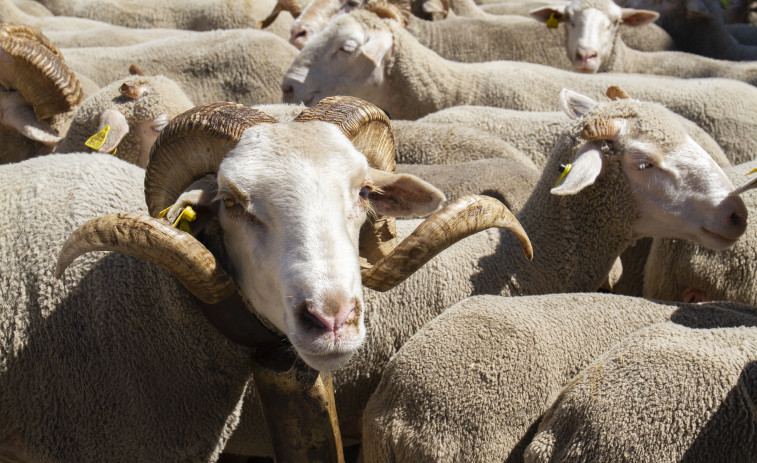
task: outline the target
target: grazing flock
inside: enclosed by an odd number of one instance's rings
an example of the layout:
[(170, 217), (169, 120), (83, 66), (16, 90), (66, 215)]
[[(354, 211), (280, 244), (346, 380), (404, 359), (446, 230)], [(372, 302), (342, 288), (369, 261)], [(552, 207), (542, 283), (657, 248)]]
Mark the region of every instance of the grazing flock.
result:
[(245, 462), (273, 456), (272, 443), (253, 380), (250, 347), (231, 341), (208, 314), (229, 305), (253, 315), (313, 369), (332, 373), (339, 424), (348, 462), (478, 462), (755, 461), (757, 454), (757, 248), (757, 232), (748, 215), (757, 212), (757, 194), (748, 183), (757, 165), (757, 32), (749, 0), (690, 0), (208, 0), (202, 1), (0, 0), (0, 462), (144, 461)]

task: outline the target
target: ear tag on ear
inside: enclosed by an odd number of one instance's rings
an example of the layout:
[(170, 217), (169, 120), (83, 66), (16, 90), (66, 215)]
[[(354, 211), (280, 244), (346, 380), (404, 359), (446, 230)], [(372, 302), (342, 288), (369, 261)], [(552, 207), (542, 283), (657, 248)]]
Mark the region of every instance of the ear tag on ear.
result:
[(572, 167), (572, 164), (568, 163), (569, 164), (561, 164), (560, 166), (560, 170), (561, 174), (554, 186), (556, 188), (560, 186), (567, 176), (570, 171)]
[(552, 12), (549, 17), (546, 23), (547, 28), (556, 29), (557, 29), (559, 25), (559, 21), (555, 16), (556, 12)]
[(85, 146), (97, 150), (104, 144), (111, 127), (108, 125), (106, 125), (98, 132), (85, 141)]
[(725, 10), (726, 8), (726, 10), (730, 7), (731, 3), (729, 0), (721, 0), (721, 3)]
[(749, 172), (744, 175), (750, 175), (756, 172), (757, 172), (757, 168), (752, 169), (750, 172)]
[(190, 234), (191, 236), (192, 232), (189, 223), (195, 220), (197, 215), (191, 206), (186, 206), (181, 212), (172, 226)]

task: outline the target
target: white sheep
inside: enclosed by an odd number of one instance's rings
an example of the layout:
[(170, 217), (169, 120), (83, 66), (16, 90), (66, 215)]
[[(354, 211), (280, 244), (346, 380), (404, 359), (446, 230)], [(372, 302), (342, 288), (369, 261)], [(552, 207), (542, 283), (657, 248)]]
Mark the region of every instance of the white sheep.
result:
[(674, 0), (663, 2), (652, 0), (618, 0), (617, 4), (623, 7), (653, 10), (661, 14), (656, 23), (670, 34), (678, 50), (698, 54), (717, 59), (734, 60), (745, 60), (749, 61), (757, 59), (757, 46), (742, 45), (729, 33), (724, 22), (723, 13), (724, 8), (720, 0)]
[[(674, 365), (681, 354), (660, 348), (673, 345), (661, 335), (654, 344), (638, 345), (649, 357), (627, 355), (622, 340), (641, 328), (670, 320), (690, 326), (719, 323), (725, 326), (757, 323), (757, 311), (754, 307), (725, 302), (697, 305), (658, 302), (625, 296), (590, 293), (586, 294), (554, 294), (514, 298), (482, 296), (467, 299), (446, 310), (416, 333), (388, 363), (380, 384), (366, 407), (364, 419), (363, 460), (367, 463), (391, 461), (399, 462), (467, 462), (522, 461), (527, 444), (531, 453), (550, 444), (547, 433), (531, 444), (544, 413), (560, 396), (561, 389), (571, 381), (581, 385), (586, 394), (574, 410), (566, 408), (574, 402), (565, 401), (565, 414), (572, 413), (571, 423), (555, 423), (556, 449), (569, 450), (565, 443), (583, 420), (580, 411), (601, 410), (607, 419), (591, 430), (612, 443), (634, 444), (634, 431), (616, 422), (635, 413), (645, 420), (635, 424), (640, 429), (649, 430), (659, 422), (658, 438), (674, 440), (677, 447), (698, 435), (687, 419), (680, 419), (677, 427), (662, 428), (672, 420), (691, 415), (683, 406), (693, 404), (677, 391), (662, 397), (666, 401), (638, 406), (639, 395), (654, 397), (642, 388), (674, 389), (686, 378), (687, 394), (698, 394), (692, 383), (697, 378), (709, 385), (721, 378), (733, 379), (734, 369), (719, 375), (720, 360), (744, 358), (745, 351), (713, 357), (710, 371), (671, 378), (660, 365)], [(754, 445), (754, 425), (745, 420), (734, 423), (721, 423), (717, 428), (727, 443), (741, 437), (746, 445)], [(570, 461), (625, 461), (621, 453), (606, 455), (596, 452), (591, 439), (573, 447)], [(659, 461), (665, 447), (642, 455), (634, 453), (633, 461)], [(639, 381), (639, 370), (666, 375), (658, 381)], [(622, 375), (607, 368), (624, 360), (628, 368)], [(585, 367), (600, 356), (604, 358), (605, 370)], [(653, 416), (643, 412), (663, 403), (665, 408)], [(611, 349), (623, 351), (622, 359), (604, 353)], [(714, 408), (721, 404), (722, 395), (711, 398)], [(552, 455), (553, 461), (567, 458), (556, 450)], [(620, 417), (621, 408), (615, 409), (618, 400), (625, 397)], [(730, 388), (735, 383), (725, 382), (719, 387)], [(704, 343), (703, 354), (712, 352)], [(693, 432), (678, 433), (682, 429)]]
[(755, 370), (757, 363), (757, 311), (754, 306), (720, 303), (685, 308), (692, 314), (672, 313), (670, 321), (655, 324), (627, 336), (581, 371), (568, 383), (542, 417), (536, 434), (524, 452), (524, 462), (545, 463), (551, 461), (602, 462), (631, 461), (753, 461), (757, 451), (757, 424)]
[[(657, 104), (626, 99), (599, 103), (570, 91), (563, 91), (561, 100), (573, 120), (557, 142), (536, 186), (517, 216), (530, 238), (534, 251), (532, 263), (520, 258), (521, 245), (509, 236), (494, 232), (483, 232), (468, 238), (443, 252), (413, 276), (386, 294), (365, 292), (367, 343), (344, 368), (334, 373), (337, 408), (340, 414), (340, 427), (346, 442), (354, 442), (360, 435), (359, 420), (370, 394), (377, 386), (386, 363), (416, 331), (453, 304), (473, 294), (496, 294), (512, 296), (558, 292), (594, 291), (602, 285), (620, 253), (639, 237), (653, 235), (698, 236), (697, 240), (715, 248), (731, 245), (745, 229), (745, 222), (735, 226), (736, 217), (746, 218), (741, 199), (727, 196), (733, 187), (709, 156), (687, 136), (674, 114)], [(229, 443), (228, 451), (235, 454), (260, 455), (268, 446), (255, 396), (249, 396), (240, 427)], [(596, 139), (592, 127), (607, 126), (611, 133), (598, 136), (613, 139), (610, 143)], [(398, 221), (399, 236), (403, 236), (415, 227), (415, 221)], [(563, 182), (555, 187), (562, 175), (560, 165), (573, 164)], [(718, 241), (721, 234), (730, 235), (730, 240)], [(674, 192), (686, 197), (669, 197)], [(716, 235), (703, 231), (717, 229)], [(707, 197), (707, 205), (697, 202)]]
[(565, 26), (567, 56), (576, 71), (585, 73), (604, 72), (617, 72), (665, 75), (688, 78), (699, 77), (720, 77), (740, 80), (754, 85), (757, 84), (757, 63), (736, 63), (712, 59), (689, 53), (668, 51), (650, 52), (641, 52), (626, 46), (618, 32), (624, 26), (635, 27), (651, 23), (660, 15), (653, 11), (619, 7), (611, 0), (573, 0), (566, 6), (540, 8), (533, 11), (531, 15), (543, 22), (553, 17)]
[(174, 80), (196, 104), (201, 104), (218, 101), (234, 101), (249, 105), (279, 102), (280, 98), (277, 87), (287, 67), (298, 51), (281, 38), (263, 31), (252, 29), (237, 29), (212, 31), (172, 37), (129, 46), (115, 47), (62, 48), (68, 65), (78, 74), (87, 75), (103, 86), (123, 76), (124, 70), (134, 63), (150, 75), (162, 74)]
[(460, 63), (445, 60), (421, 45), (393, 19), (383, 19), (368, 11), (359, 10), (336, 18), (301, 50), (287, 72), (281, 86), (284, 101), (311, 104), (326, 96), (344, 94), (356, 96), (372, 102), (390, 113), (393, 118), (414, 119), (450, 106), (476, 104), (527, 110), (557, 110), (553, 96), (564, 86), (569, 86), (597, 99), (609, 85), (618, 85), (637, 96), (658, 101), (704, 128), (736, 162), (744, 162), (757, 147), (757, 135), (753, 120), (757, 120), (757, 89), (750, 85), (727, 79), (675, 79), (657, 76), (610, 74), (584, 75), (529, 63), (514, 62)]
[[(127, 455), (130, 461), (214, 461), (237, 422), (243, 395), (251, 385), (250, 350), (230, 342), (202, 315), (203, 311), (251, 311), (280, 336), (287, 336), (301, 358), (316, 369), (331, 370), (343, 364), (362, 343), (364, 307), (358, 249), (362, 259), (385, 253), (387, 258), (377, 265), (369, 264), (362, 271), (373, 284), (396, 284), (396, 270), (406, 274), (421, 262), (407, 262), (407, 253), (430, 244), (434, 253), (439, 245), (417, 236), (397, 246), (374, 235), (373, 227), (387, 226), (381, 215), (411, 216), (435, 211), (443, 197), (434, 187), (414, 177), (368, 167), (391, 168), (391, 133), (385, 115), (364, 102), (341, 98), (304, 111), (295, 121), (280, 122), (260, 111), (227, 102), (199, 107), (178, 116), (162, 131), (152, 150), (147, 172), (108, 155), (52, 155), (2, 167), (3, 224), (0, 237), (4, 279), (0, 291), (0, 436), (4, 451), (14, 457), (45, 461), (113, 461)], [(442, 214), (424, 224), (425, 231), (468, 232), (486, 223), (513, 223), (502, 209), (474, 200), (453, 226)], [(190, 203), (198, 215), (189, 225), (196, 238), (170, 225)], [(113, 248), (140, 258), (120, 254), (82, 253)], [(369, 212), (374, 225), (359, 231)], [(153, 218), (168, 207), (167, 220)], [(487, 222), (480, 209), (495, 214)]]

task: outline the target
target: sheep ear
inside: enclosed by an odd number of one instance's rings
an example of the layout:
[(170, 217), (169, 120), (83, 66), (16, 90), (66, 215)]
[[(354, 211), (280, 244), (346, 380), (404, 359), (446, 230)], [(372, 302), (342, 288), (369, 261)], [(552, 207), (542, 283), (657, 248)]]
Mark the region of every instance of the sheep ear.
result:
[(628, 8), (623, 8), (621, 14), (622, 24), (626, 26), (635, 27), (651, 24), (659, 18), (659, 13), (648, 10), (640, 10)]
[(554, 13), (554, 18), (559, 22), (565, 22), (565, 5), (562, 6), (555, 6), (538, 8), (533, 10), (529, 12), (530, 16), (543, 23), (546, 23)]
[(189, 205), (196, 213), (196, 217), (188, 224), (191, 229), (191, 233), (196, 234), (202, 231), (209, 221), (217, 215), (217, 203), (219, 200), (216, 195), (218, 189), (216, 174), (208, 174), (197, 180), (184, 190), (171, 207), (159, 215), (159, 218), (165, 217), (171, 224), (175, 223), (184, 209)]
[(380, 215), (396, 217), (414, 217), (425, 216), (437, 211), (446, 199), (445, 195), (434, 186), (413, 175), (407, 174), (394, 174), (371, 168), (369, 174), (373, 185), (372, 190), (368, 194), (368, 199)]
[(713, 13), (708, 5), (702, 0), (687, 0), (686, 5), (687, 19), (700, 18), (709, 18), (713, 17)]
[(562, 196), (576, 194), (588, 186), (592, 185), (601, 173), (603, 166), (603, 153), (595, 143), (588, 143), (580, 149), (574, 162), (570, 165), (570, 169), (564, 179), (555, 187), (550, 190), (551, 194)]
[(598, 104), (596, 101), (586, 96), (565, 88), (560, 91), (560, 100), (564, 110), (568, 116), (574, 119), (578, 118), (582, 116)]
[(51, 146), (58, 144), (61, 139), (47, 123), (38, 120), (31, 105), (27, 102), (17, 92), (5, 92), (0, 95), (0, 124), (11, 127), (27, 138)]
[(391, 32), (386, 30), (371, 30), (366, 32), (366, 40), (364, 44), (361, 48), (361, 53), (373, 63), (374, 67), (380, 67), (388, 52), (391, 50), (393, 42), (393, 37)]
[(109, 127), (107, 134), (103, 143), (96, 151), (103, 153), (109, 153), (116, 149), (118, 145), (129, 131), (129, 125), (124, 115), (119, 111), (115, 109), (107, 109), (101, 113), (99, 122), (98, 133), (104, 130), (106, 126)]

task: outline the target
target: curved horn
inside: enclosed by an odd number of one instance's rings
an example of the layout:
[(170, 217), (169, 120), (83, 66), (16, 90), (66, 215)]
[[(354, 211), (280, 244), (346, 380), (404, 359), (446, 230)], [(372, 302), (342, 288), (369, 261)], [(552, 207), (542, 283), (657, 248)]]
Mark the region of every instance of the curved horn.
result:
[(39, 29), (24, 24), (14, 23), (5, 23), (0, 25), (0, 37), (12, 37), (28, 39), (39, 43), (50, 50), (56, 55), (62, 59), (63, 56), (59, 49), (47, 37), (43, 35)]
[(378, 1), (374, 2), (368, 2), (364, 7), (365, 10), (372, 12), (381, 18), (386, 18), (394, 20), (400, 23), (404, 27), (406, 26), (409, 19), (410, 13), (409, 9), (405, 8), (401, 8), (394, 4), (384, 1)]
[(134, 82), (127, 81), (119, 88), (119, 92), (125, 97), (132, 100), (135, 100), (143, 96), (147, 93), (147, 88), (143, 85), (138, 84)]
[(617, 86), (611, 86), (607, 89), (606, 94), (611, 100), (624, 99), (630, 99), (630, 97), (624, 90)]
[(617, 136), (621, 128), (621, 126), (619, 122), (613, 119), (596, 118), (586, 124), (580, 134), (581, 138), (591, 141), (594, 140), (614, 140)]
[(299, 4), (294, 0), (278, 0), (276, 5), (270, 15), (255, 25), (256, 28), (261, 29), (266, 28), (272, 24), (277, 18), (280, 12), (285, 11), (289, 11), (292, 16), (296, 19), (301, 14), (302, 10)]
[(16, 90), (33, 106), (37, 119), (45, 119), (57, 114), (67, 112), (80, 103), (84, 97), (79, 81), (74, 74), (55, 53), (43, 45), (30, 39), (8, 36), (0, 38), (0, 62), (4, 62), (0, 68), (0, 84), (8, 89)]
[(135, 64), (131, 64), (128, 70), (130, 75), (144, 76), (145, 75), (143, 71)]
[(239, 140), (246, 129), (259, 123), (276, 123), (276, 120), (260, 111), (236, 103), (220, 102), (196, 107), (176, 116), (161, 132), (152, 148), (145, 176), (145, 196), (150, 215), (155, 216), (164, 209), (172, 205), (183, 192), (186, 187), (199, 178), (209, 173), (217, 171), (220, 164), (227, 153)]
[(485, 196), (471, 195), (459, 199), (449, 204), (425, 220), (388, 255), (371, 268), (362, 270), (362, 281), (364, 286), (379, 291), (386, 291), (394, 288), (436, 255), (459, 240), (478, 232), (496, 226), (514, 231), (520, 242), (523, 253), (530, 261), (533, 256), (532, 246), (522, 226), (504, 204), (493, 198)]
[(187, 289), (200, 299), (209, 304), (215, 304), (231, 296), (236, 290), (234, 281), (204, 246), (192, 236), (173, 227), (165, 221), (143, 215), (119, 213), (103, 216), (90, 220), (73, 232), (63, 245), (56, 267), (56, 277), (60, 278), (65, 270), (75, 258), (82, 254), (92, 251), (118, 251), (153, 262), (176, 276)]
[[(352, 142), (356, 148), (366, 156), (370, 167), (392, 173), (396, 171), (394, 140), (390, 121), (384, 112), (374, 105), (358, 98), (345, 96), (324, 98), (311, 108), (306, 108), (294, 121), (304, 122), (316, 120), (328, 122), (336, 125)], [(372, 264), (378, 261), (390, 252), (396, 245), (396, 232), (395, 219), (391, 217), (379, 217), (367, 221), (361, 230), (359, 243), (360, 255)]]

